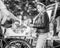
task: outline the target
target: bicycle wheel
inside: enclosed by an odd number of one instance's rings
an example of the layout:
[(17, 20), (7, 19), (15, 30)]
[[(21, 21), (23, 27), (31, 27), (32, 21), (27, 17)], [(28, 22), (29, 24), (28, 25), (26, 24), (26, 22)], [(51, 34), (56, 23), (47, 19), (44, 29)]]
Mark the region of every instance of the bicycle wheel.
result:
[(6, 45), (5, 48), (32, 48), (32, 47), (29, 43), (24, 40), (13, 40), (15, 41), (10, 41), (9, 44)]

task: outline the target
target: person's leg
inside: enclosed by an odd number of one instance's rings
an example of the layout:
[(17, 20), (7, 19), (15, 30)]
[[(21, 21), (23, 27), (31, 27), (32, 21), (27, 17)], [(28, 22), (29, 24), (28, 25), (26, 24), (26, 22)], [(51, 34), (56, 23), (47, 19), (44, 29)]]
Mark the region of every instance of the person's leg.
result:
[(46, 33), (44, 34), (40, 34), (38, 38), (36, 48), (44, 48), (45, 44), (46, 46), (46, 41), (48, 34)]

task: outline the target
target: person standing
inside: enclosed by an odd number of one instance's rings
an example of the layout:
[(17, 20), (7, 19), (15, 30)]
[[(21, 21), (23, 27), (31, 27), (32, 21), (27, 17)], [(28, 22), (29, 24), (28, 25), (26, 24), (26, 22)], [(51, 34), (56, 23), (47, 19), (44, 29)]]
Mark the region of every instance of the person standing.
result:
[(35, 23), (37, 30), (37, 31), (39, 34), (37, 41), (37, 43), (36, 48), (44, 48), (46, 44), (47, 36), (48, 38), (49, 26), (49, 18), (47, 12), (46, 14), (46, 10), (45, 6), (38, 5), (40, 4), (37, 2), (37, 9), (39, 13), (38, 17), (35, 19)]
[(0, 0), (0, 35), (2, 32), (2, 27), (1, 29), (2, 23), (4, 26), (4, 23), (8, 20), (12, 19), (16, 20), (20, 20), (18, 18), (14, 16), (11, 12), (7, 10), (7, 8), (2, 0)]

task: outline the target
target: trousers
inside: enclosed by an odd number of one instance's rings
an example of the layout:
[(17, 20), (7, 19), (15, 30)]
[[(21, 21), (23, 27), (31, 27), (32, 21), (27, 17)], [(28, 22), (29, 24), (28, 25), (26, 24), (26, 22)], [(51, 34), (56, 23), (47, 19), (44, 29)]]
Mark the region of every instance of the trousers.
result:
[(48, 37), (48, 33), (42, 33), (44, 34), (39, 34), (38, 40), (37, 41), (36, 48), (45, 48), (46, 46), (46, 41)]

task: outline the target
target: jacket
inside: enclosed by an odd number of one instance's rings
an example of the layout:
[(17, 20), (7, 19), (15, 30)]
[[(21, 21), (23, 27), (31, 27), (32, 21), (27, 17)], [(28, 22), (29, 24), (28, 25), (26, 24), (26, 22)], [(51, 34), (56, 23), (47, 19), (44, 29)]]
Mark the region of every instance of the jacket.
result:
[[(43, 15), (38, 15), (41, 17), (39, 18), (39, 16), (35, 23), (35, 26), (33, 27), (37, 28), (37, 31), (41, 33), (45, 33), (49, 32), (49, 18), (47, 13), (45, 12), (44, 11)], [(38, 21), (39, 20), (39, 23)], [(36, 24), (36, 22), (37, 22), (37, 23)]]

